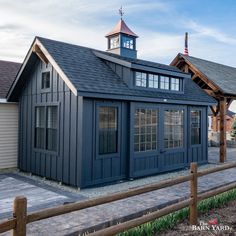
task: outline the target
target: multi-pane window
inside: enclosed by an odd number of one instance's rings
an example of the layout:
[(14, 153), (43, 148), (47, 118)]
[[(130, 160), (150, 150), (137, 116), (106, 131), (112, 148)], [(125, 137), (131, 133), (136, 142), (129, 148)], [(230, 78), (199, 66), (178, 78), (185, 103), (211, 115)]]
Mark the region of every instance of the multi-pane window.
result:
[(176, 78), (171, 78), (171, 90), (175, 91), (179, 91), (180, 89), (180, 79)]
[(36, 107), (35, 114), (36, 120), (35, 129), (35, 148), (44, 149), (45, 131), (45, 108), (43, 107)]
[(183, 129), (183, 125), (184, 111), (182, 110), (166, 110), (164, 116), (164, 147), (167, 148), (172, 148), (183, 147), (183, 136), (184, 132)]
[(135, 48), (134, 47), (134, 40), (131, 38), (123, 36), (122, 40), (123, 42), (123, 47), (131, 49)]
[(191, 145), (193, 145), (200, 144), (201, 142), (201, 111), (197, 110), (193, 111), (190, 112), (191, 135)]
[(110, 39), (110, 49), (111, 49), (119, 47), (119, 36), (117, 36)]
[(49, 89), (50, 87), (50, 72), (48, 71), (49, 72), (44, 72), (42, 73), (41, 88), (44, 89)]
[(57, 149), (57, 133), (58, 115), (57, 106), (48, 106), (47, 109), (47, 119), (46, 136), (46, 149), (52, 151), (56, 151)]
[(134, 151), (137, 152), (148, 151), (157, 149), (157, 133), (158, 115), (158, 111), (155, 109), (136, 109), (135, 111), (135, 115), (134, 136)]
[(149, 74), (148, 77), (148, 82), (149, 80), (148, 87), (151, 88), (158, 88), (159, 87), (158, 83), (159, 83), (158, 75), (153, 74)]
[(170, 85), (170, 78), (166, 76), (160, 76), (160, 88), (162, 89), (169, 90), (170, 88), (169, 83)]
[(101, 155), (106, 154), (117, 153), (118, 147), (118, 109), (117, 107), (107, 106), (101, 106), (98, 108), (99, 116), (99, 154)]
[(141, 87), (146, 87), (147, 81), (147, 74), (145, 73), (140, 72), (136, 72), (135, 75), (136, 76), (135, 79), (135, 85)]
[(42, 149), (50, 151), (57, 151), (57, 146), (58, 126), (58, 107), (56, 106), (37, 106), (35, 112), (35, 148)]
[(167, 76), (160, 75), (156, 74), (141, 72), (136, 71), (135, 74), (135, 85), (139, 87), (153, 88), (158, 89), (174, 91), (182, 91), (182, 79), (180, 78), (175, 78)]

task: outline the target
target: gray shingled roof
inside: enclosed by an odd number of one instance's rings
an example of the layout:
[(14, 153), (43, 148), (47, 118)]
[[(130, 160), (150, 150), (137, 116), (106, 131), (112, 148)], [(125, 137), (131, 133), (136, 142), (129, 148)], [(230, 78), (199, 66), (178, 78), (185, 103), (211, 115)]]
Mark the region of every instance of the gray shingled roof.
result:
[(118, 59), (120, 59), (138, 65), (146, 66), (160, 69), (164, 69), (164, 70), (176, 72), (183, 73), (181, 70), (174, 66), (167, 65), (155, 62), (144, 60), (131, 58), (123, 57), (119, 55), (112, 53), (102, 51), (102, 53), (100, 50), (100, 53), (114, 57)]
[[(94, 49), (79, 46), (38, 37), (37, 37), (57, 63), (79, 92), (99, 93), (104, 94), (132, 96), (155, 98), (165, 99), (184, 100), (200, 102), (215, 103), (214, 99), (210, 97), (204, 92), (190, 79), (186, 79), (185, 88), (185, 93), (182, 94), (153, 91), (142, 89), (129, 88), (122, 79), (115, 73), (112, 70), (105, 62), (94, 54)], [(179, 70), (173, 67), (156, 63), (139, 60), (135, 60), (139, 63), (142, 63), (156, 68), (160, 67), (179, 72)], [(124, 60), (129, 61), (134, 59), (122, 58)], [(118, 56), (108, 53), (108, 55), (116, 57)]]
[(22, 64), (13, 62), (5, 61), (0, 60), (0, 98), (6, 98), (8, 90), (9, 90), (14, 80), (19, 69), (21, 65)]
[(233, 94), (236, 95), (236, 68), (217, 63), (194, 57), (181, 54), (181, 55), (185, 60), (190, 62), (192, 64), (199, 70), (210, 80), (224, 92), (229, 94)]

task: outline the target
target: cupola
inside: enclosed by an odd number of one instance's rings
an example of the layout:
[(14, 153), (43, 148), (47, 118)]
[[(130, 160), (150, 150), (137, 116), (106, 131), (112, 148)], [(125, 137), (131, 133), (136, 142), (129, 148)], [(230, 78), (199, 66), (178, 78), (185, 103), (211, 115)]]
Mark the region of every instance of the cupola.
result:
[(119, 11), (121, 16), (121, 18), (111, 32), (110, 32), (105, 36), (108, 40), (107, 49), (108, 52), (114, 53), (124, 57), (135, 58), (136, 60), (137, 56), (136, 43), (136, 38), (138, 37), (126, 24), (122, 17), (123, 16), (122, 7)]

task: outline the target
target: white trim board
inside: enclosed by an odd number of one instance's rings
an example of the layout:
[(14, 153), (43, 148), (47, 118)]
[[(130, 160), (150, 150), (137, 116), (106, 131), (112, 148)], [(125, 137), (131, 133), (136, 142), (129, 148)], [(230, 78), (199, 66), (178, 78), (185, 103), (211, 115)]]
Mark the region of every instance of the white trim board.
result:
[(71, 90), (74, 94), (76, 96), (78, 95), (77, 90), (75, 87), (56, 62), (43, 45), (38, 38), (36, 38), (27, 54), (25, 59), (23, 63), (11, 88), (7, 96), (7, 99), (9, 99), (24, 69), (33, 51), (34, 46), (37, 45), (43, 53), (50, 63), (60, 76), (66, 84)]

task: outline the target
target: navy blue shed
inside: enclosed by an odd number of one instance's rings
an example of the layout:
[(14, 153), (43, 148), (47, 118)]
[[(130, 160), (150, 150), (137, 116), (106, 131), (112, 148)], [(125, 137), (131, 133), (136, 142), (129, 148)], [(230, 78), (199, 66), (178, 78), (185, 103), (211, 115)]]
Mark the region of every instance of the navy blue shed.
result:
[(19, 158), (18, 165), (21, 170), (81, 188), (105, 183), (151, 175), (186, 167), (193, 161), (200, 163), (207, 163), (207, 111), (208, 105), (214, 104), (215, 100), (209, 96), (203, 91), (191, 80), (191, 76), (174, 67), (138, 59), (132, 50), (136, 50), (136, 36), (125, 30), (121, 32), (116, 31), (107, 36), (108, 40), (108, 52), (106, 52), (43, 38), (36, 37), (15, 80), (8, 95), (8, 101), (19, 101)]

